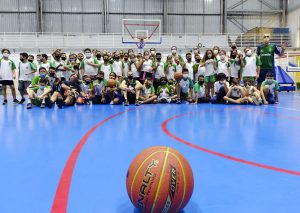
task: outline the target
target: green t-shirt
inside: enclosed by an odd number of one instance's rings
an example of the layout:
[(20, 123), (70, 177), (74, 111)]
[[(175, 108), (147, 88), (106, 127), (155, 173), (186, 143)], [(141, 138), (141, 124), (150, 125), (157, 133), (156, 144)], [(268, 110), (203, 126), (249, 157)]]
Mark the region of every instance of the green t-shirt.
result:
[(270, 70), (274, 68), (275, 67), (274, 54), (274, 53), (279, 55), (280, 53), (280, 52), (278, 48), (275, 44), (269, 44), (267, 45), (263, 44), (259, 46), (258, 46), (257, 50), (257, 54), (260, 58), (261, 62), (261, 69), (268, 69)]
[(199, 93), (200, 89), (200, 87), (202, 87), (204, 90), (205, 88), (205, 84), (204, 84), (201, 86), (200, 85), (198, 82), (194, 85), (194, 89), (195, 93)]
[[(157, 91), (157, 95), (159, 95), (162, 89), (162, 88), (161, 84), (157, 89), (156, 93)], [(168, 90), (170, 94), (171, 92), (171, 88), (167, 83), (166, 87)]]

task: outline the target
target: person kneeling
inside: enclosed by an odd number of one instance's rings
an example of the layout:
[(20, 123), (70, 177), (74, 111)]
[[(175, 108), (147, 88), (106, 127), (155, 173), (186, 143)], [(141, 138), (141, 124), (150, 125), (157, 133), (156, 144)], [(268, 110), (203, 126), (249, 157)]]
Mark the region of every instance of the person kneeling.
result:
[(182, 75), (183, 73), (183, 78), (176, 84), (177, 104), (181, 104), (182, 99), (183, 100), (187, 101), (191, 103), (192, 101), (193, 85), (193, 81), (188, 77), (189, 75), (189, 71), (187, 68), (183, 68)]
[(28, 99), (27, 109), (31, 109), (32, 108), (32, 104), (40, 107), (44, 109), (46, 105), (49, 108), (53, 107), (52, 106), (49, 96), (50, 91), (51, 93), (51, 89), (49, 86), (45, 86), (47, 85), (47, 80), (45, 79), (40, 79), (39, 81), (39, 85), (28, 89), (28, 95), (29, 101)]
[(141, 83), (137, 80), (133, 79), (133, 73), (132, 71), (128, 71), (128, 77), (124, 80), (122, 82), (120, 86), (121, 91), (122, 90), (124, 98), (125, 99), (124, 106), (128, 106), (130, 102), (132, 105), (134, 102), (137, 107), (139, 105), (138, 101), (139, 99), (140, 91), (142, 88), (143, 87)]
[(146, 104), (155, 103), (155, 101), (157, 98), (157, 96), (155, 94), (155, 90), (153, 85), (153, 81), (152, 78), (148, 77), (145, 81), (145, 82), (141, 91), (141, 94), (139, 98), (139, 104)]
[(224, 98), (223, 98), (226, 102), (227, 103), (239, 104), (243, 103), (247, 103), (248, 99), (249, 98), (245, 97), (244, 91), (242, 87), (239, 84), (239, 80), (235, 79), (233, 79), (232, 82), (232, 86), (230, 86), (229, 90)]
[(274, 81), (274, 76), (272, 72), (268, 72), (266, 75), (265, 81), (263, 81), (261, 86), (260, 91), (264, 104), (278, 104), (279, 102), (278, 97), (279, 85), (277, 81), (275, 79)]
[(195, 101), (194, 104), (203, 103), (208, 103), (209, 101), (209, 97), (206, 96), (205, 90), (204, 75), (199, 75), (198, 77), (198, 81), (194, 86), (195, 97)]

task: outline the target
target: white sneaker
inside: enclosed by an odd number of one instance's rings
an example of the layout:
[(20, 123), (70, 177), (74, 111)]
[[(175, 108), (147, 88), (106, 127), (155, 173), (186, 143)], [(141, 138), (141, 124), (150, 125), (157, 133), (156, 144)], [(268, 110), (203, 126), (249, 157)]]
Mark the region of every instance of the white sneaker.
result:
[(115, 103), (112, 101), (111, 100), (110, 105), (113, 105)]

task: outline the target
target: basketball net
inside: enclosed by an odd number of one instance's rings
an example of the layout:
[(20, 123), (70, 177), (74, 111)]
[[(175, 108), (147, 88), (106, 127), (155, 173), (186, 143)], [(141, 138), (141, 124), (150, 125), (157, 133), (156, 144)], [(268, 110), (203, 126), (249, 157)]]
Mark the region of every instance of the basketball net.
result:
[(136, 43), (137, 46), (139, 50), (139, 53), (143, 54), (143, 50), (145, 45), (144, 38), (145, 37), (140, 37), (139, 40), (140, 41)]

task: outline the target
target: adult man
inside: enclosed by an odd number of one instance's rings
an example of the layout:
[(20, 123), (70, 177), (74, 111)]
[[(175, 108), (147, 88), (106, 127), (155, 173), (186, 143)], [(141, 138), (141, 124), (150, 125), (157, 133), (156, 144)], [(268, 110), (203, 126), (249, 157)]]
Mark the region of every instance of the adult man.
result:
[(281, 57), (284, 53), (285, 50), (287, 46), (285, 43), (281, 45), (281, 53), (278, 48), (275, 44), (271, 44), (270, 41), (270, 34), (264, 34), (263, 39), (264, 43), (262, 44), (257, 47), (257, 54), (260, 58), (261, 62), (261, 69), (259, 74), (259, 78), (257, 80), (258, 84), (257, 86), (259, 90), (262, 83), (265, 79), (268, 72), (272, 72), (274, 76), (275, 80), (276, 79), (275, 66), (274, 57), (274, 53), (280, 56)]

